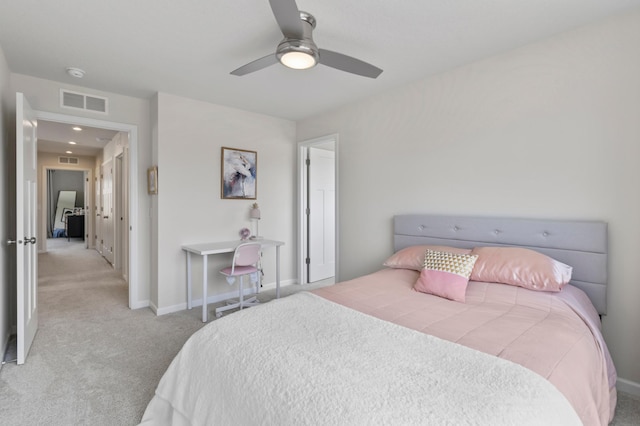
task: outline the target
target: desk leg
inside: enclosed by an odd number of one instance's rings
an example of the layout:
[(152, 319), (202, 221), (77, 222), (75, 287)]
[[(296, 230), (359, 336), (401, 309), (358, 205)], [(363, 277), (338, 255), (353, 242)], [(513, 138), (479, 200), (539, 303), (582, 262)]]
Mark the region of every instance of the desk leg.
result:
[(191, 252), (186, 251), (186, 253), (187, 283), (187, 309), (192, 309), (192, 282), (191, 259)]
[(280, 298), (280, 246), (276, 246), (276, 298)]
[(202, 286), (202, 322), (206, 323), (208, 320), (208, 309), (207, 300), (208, 298), (207, 293), (208, 283), (207, 272), (208, 256), (203, 254), (203, 269), (202, 273), (203, 277)]

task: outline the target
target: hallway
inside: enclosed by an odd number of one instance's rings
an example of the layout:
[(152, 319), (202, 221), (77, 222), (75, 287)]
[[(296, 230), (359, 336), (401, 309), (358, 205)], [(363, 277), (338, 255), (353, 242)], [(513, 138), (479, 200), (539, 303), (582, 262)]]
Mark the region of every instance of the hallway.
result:
[(39, 329), (25, 365), (18, 366), (14, 363), (5, 364), (0, 371), (0, 416), (3, 424), (23, 425), (34, 424), (66, 425), (81, 424), (104, 425), (124, 425), (137, 423), (161, 376), (186, 339), (203, 325), (192, 310), (157, 318), (150, 309), (130, 310), (127, 305), (128, 291), (125, 281), (95, 250), (85, 250), (82, 241), (67, 243), (66, 239), (56, 239), (49, 244), (50, 251), (39, 255)]

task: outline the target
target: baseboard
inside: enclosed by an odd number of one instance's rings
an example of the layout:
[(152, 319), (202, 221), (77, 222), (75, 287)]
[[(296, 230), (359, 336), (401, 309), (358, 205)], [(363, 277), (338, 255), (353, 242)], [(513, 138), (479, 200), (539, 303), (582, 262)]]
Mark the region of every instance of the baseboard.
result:
[(151, 304), (150, 300), (144, 300), (140, 301), (137, 301), (132, 304), (131, 309), (139, 309), (144, 308), (151, 307), (152, 304)]
[(616, 384), (617, 390), (625, 393), (633, 395), (640, 398), (640, 383), (635, 382), (628, 380), (623, 379), (618, 377)]
[(2, 345), (0, 348), (0, 370), (4, 364), (4, 360), (5, 354), (7, 350), (11, 334), (8, 333), (4, 339), (2, 339)]
[[(290, 285), (294, 284), (298, 284), (298, 283), (297, 279), (290, 279), (288, 280), (281, 280), (280, 285), (281, 288)], [(276, 288), (276, 284), (277, 283), (274, 282), (270, 283), (263, 283), (262, 288), (263, 290), (267, 290), (274, 289)]]
[[(161, 308), (157, 308), (156, 306), (150, 306), (153, 311), (159, 316), (182, 311), (187, 309), (187, 303), (183, 302), (178, 304)], [(209, 304), (216, 303), (235, 298), (237, 298), (237, 290), (214, 295), (207, 298), (207, 303)], [(288, 285), (297, 283), (298, 280), (292, 279), (290, 280), (281, 280), (280, 286), (281, 288)], [(274, 281), (273, 283), (263, 284), (262, 290), (276, 289), (276, 284)], [(192, 307), (202, 307), (202, 299), (194, 299), (192, 302)], [(252, 289), (245, 289), (245, 294), (248, 295), (253, 293)]]
[[(173, 313), (182, 311), (187, 309), (187, 305), (186, 302), (175, 305), (169, 306), (162, 308), (157, 308), (155, 305), (151, 307), (154, 312), (155, 312), (157, 316), (160, 316)], [(195, 305), (195, 301), (194, 300), (194, 306), (197, 306)], [(201, 306), (201, 302), (200, 300), (200, 304)]]
[(158, 315), (158, 309), (156, 305), (154, 303), (150, 302), (149, 303), (148, 307), (157, 315)]

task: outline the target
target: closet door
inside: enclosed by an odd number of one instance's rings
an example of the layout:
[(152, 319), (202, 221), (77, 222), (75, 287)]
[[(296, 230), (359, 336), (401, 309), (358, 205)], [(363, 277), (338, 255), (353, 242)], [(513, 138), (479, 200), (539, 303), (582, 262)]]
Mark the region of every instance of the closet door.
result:
[(335, 152), (311, 147), (309, 151), (308, 184), (309, 200), (308, 208), (309, 214), (309, 228), (308, 239), (309, 243), (308, 256), (308, 282), (310, 283), (329, 278), (335, 276)]
[(96, 250), (101, 254), (103, 249), (102, 228), (102, 167), (100, 166), (96, 168), (95, 175), (95, 192), (94, 196), (95, 206), (94, 210), (95, 226), (94, 245)]
[(115, 234), (114, 223), (114, 197), (113, 184), (114, 180), (113, 165), (113, 160), (111, 159), (103, 163), (102, 196), (102, 255), (112, 264), (114, 264), (114, 238)]

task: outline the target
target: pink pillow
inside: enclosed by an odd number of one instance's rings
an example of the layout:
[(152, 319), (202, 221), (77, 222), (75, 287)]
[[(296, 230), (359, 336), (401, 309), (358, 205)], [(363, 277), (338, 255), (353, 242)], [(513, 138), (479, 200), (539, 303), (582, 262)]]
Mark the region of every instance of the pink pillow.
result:
[(412, 246), (399, 250), (386, 260), (383, 265), (390, 268), (401, 269), (408, 269), (420, 271), (424, 268), (425, 254), (426, 250), (449, 252), (459, 254), (470, 254), (472, 250), (436, 245), (419, 245), (417, 246)]
[(557, 261), (541, 253), (528, 249), (512, 247), (476, 247), (471, 252), (479, 257), (470, 276), (471, 280), (477, 281), (510, 284), (533, 290), (557, 292), (571, 280), (572, 267)]
[(465, 299), (466, 289), (471, 272), (477, 259), (477, 255), (465, 254), (458, 254), (449, 252), (435, 251), (427, 249), (425, 254), (424, 267), (420, 275), (413, 288), (420, 292), (432, 294), (452, 300), (465, 303)]

